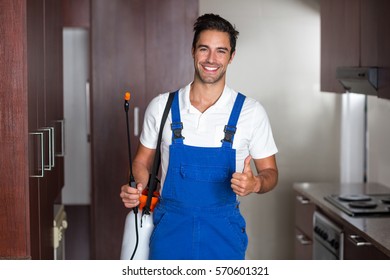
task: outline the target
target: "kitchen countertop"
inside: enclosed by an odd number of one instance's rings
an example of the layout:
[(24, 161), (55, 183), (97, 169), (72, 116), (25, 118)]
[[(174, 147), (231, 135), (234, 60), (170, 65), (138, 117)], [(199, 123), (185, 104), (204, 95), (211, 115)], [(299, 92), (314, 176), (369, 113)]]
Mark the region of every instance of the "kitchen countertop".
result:
[(340, 195), (345, 194), (390, 194), (390, 188), (386, 186), (376, 183), (321, 183), (304, 182), (300, 183), (294, 183), (293, 187), (295, 191), (303, 195), (318, 207), (326, 214), (337, 222), (343, 224), (348, 224), (353, 229), (362, 237), (376, 246), (380, 250), (390, 257), (390, 215), (379, 217), (374, 216), (364, 217), (353, 217), (348, 215), (324, 199), (324, 197), (332, 194), (336, 194)]

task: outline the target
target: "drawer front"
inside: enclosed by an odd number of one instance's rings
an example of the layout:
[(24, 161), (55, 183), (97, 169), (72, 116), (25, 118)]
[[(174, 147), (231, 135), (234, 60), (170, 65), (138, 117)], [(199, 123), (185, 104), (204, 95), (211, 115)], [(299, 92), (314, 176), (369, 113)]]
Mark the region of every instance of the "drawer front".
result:
[(312, 239), (310, 238), (297, 228), (295, 228), (294, 252), (294, 258), (297, 260), (308, 260), (312, 259), (312, 249), (313, 251)]
[(313, 214), (315, 210), (315, 205), (308, 199), (302, 195), (298, 193), (295, 193), (295, 226), (307, 236), (311, 239), (312, 239), (313, 224)]

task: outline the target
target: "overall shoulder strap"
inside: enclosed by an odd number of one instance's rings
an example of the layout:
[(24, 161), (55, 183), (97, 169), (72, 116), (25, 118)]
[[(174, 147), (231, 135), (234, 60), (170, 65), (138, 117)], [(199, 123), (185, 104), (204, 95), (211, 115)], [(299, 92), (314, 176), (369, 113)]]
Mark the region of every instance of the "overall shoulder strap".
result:
[(226, 124), (224, 130), (225, 136), (224, 134), (224, 139), (220, 140), (223, 142), (222, 146), (227, 147), (232, 147), (234, 136), (235, 133), (237, 128), (237, 124), (242, 107), (245, 100), (246, 96), (240, 93), (238, 93), (232, 111), (230, 115), (229, 120), (227, 126)]
[(159, 132), (156, 149), (154, 160), (148, 185), (148, 196), (145, 207), (144, 208), (144, 213), (150, 213), (151, 199), (152, 201), (153, 192), (156, 190), (157, 186), (157, 174), (160, 167), (161, 159), (161, 151), (160, 151), (162, 135), (164, 126), (168, 115), (175, 95), (177, 95), (178, 91), (174, 91), (176, 92), (170, 92), (164, 111), (162, 117)]
[(172, 144), (177, 144), (175, 143), (183, 144), (183, 141), (184, 137), (182, 136), (183, 124), (181, 121), (180, 110), (179, 102), (179, 98), (178, 94), (176, 94), (173, 100), (171, 111), (172, 113), (172, 121), (171, 125), (172, 135)]

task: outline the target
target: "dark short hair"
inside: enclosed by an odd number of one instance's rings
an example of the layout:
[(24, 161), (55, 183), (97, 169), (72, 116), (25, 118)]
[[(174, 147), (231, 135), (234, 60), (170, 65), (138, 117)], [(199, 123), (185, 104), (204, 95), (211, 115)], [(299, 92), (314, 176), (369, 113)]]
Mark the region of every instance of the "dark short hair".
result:
[(218, 15), (210, 13), (209, 14), (205, 14), (197, 18), (196, 22), (194, 24), (193, 28), (194, 34), (192, 47), (195, 49), (198, 40), (201, 32), (205, 30), (215, 30), (228, 33), (230, 40), (231, 54), (235, 51), (236, 47), (236, 43), (239, 33), (231, 23)]

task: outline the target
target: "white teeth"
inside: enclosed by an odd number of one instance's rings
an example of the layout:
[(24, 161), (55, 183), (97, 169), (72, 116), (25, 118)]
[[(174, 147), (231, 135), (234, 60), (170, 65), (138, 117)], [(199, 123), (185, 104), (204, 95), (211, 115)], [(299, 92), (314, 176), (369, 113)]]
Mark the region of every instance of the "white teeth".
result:
[(217, 70), (217, 67), (205, 67), (205, 69), (209, 71), (213, 71)]

